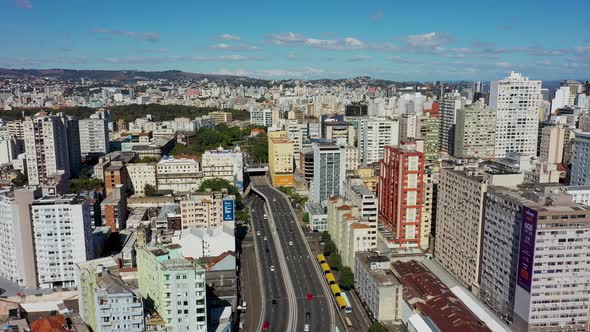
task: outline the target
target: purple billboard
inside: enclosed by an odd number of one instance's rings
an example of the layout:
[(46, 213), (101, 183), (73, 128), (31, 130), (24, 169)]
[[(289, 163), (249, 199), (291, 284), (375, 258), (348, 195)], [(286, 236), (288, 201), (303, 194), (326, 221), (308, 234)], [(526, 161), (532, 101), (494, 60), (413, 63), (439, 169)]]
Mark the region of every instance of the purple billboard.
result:
[(527, 207), (523, 207), (522, 214), (522, 218), (520, 238), (519, 254), (517, 276), (517, 284), (526, 290), (530, 293), (533, 274), (535, 241), (537, 222), (537, 212)]

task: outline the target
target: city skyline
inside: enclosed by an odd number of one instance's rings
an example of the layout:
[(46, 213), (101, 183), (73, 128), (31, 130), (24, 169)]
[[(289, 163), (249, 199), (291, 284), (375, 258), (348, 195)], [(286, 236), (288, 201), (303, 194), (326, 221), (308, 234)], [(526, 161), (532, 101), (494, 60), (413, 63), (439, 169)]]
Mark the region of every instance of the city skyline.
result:
[[(0, 68), (49, 68), (139, 70), (180, 70), (192, 72), (246, 76), (269, 79), (287, 79), (346, 78), (364, 76), (395, 80), (431, 81), (436, 80), (487, 80), (500, 78), (513, 69), (533, 79), (587, 79), (590, 75), (590, 39), (582, 32), (590, 26), (590, 20), (584, 15), (590, 7), (586, 1), (575, 1), (569, 6), (523, 1), (515, 4), (502, 1), (493, 4), (457, 3), (442, 5), (434, 2), (389, 4), (384, 2), (361, 3), (299, 3), (296, 7), (270, 3), (234, 3), (224, 7), (214, 3), (152, 4), (143, 7), (140, 2), (108, 3), (81, 2), (74, 5), (59, 1), (50, 3), (34, 0), (11, 0), (0, 3), (0, 9), (7, 14), (0, 24), (0, 30), (16, 32), (3, 34), (0, 43), (7, 45), (0, 59)], [(568, 24), (554, 24), (559, 17), (567, 17)], [(68, 17), (58, 22), (55, 17)], [(534, 5), (535, 11), (526, 10)]]

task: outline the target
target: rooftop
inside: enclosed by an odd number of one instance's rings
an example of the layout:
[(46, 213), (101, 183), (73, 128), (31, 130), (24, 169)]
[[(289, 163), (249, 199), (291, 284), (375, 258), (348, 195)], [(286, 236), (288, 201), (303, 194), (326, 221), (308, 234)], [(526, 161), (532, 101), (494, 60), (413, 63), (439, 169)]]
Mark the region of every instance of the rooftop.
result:
[(306, 210), (312, 215), (324, 215), (327, 213), (326, 212), (320, 203), (307, 202), (305, 205)]

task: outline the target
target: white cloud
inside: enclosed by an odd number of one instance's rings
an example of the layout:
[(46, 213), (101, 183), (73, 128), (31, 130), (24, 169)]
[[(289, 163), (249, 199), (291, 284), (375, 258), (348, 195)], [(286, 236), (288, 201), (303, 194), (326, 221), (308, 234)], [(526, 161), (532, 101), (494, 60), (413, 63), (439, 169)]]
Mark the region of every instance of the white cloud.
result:
[(448, 34), (440, 32), (430, 32), (430, 33), (415, 35), (408, 35), (405, 39), (409, 46), (421, 48), (424, 47), (429, 47), (431, 48), (440, 46), (449, 43), (452, 39)]
[(146, 41), (151, 42), (158, 42), (160, 39), (160, 32), (141, 32), (129, 31), (119, 30), (107, 29), (95, 28), (90, 31), (97, 34), (115, 35), (128, 37), (133, 39)]
[(226, 33), (219, 35), (218, 38), (219, 39), (229, 41), (239, 41), (241, 38), (239, 36)]
[(374, 50), (386, 50), (390, 51), (398, 49), (397, 47), (390, 43), (371, 43), (352, 37), (347, 37), (340, 39), (324, 39), (305, 37), (304, 35), (291, 32), (285, 33), (274, 33), (267, 36), (266, 37), (267, 42), (274, 45), (297, 46), (331, 50), (340, 50), (344, 51), (369, 49)]
[(217, 43), (219, 44), (211, 45), (210, 48), (215, 49), (231, 51), (249, 51), (258, 50), (258, 47), (253, 45), (243, 44), (237, 44)]

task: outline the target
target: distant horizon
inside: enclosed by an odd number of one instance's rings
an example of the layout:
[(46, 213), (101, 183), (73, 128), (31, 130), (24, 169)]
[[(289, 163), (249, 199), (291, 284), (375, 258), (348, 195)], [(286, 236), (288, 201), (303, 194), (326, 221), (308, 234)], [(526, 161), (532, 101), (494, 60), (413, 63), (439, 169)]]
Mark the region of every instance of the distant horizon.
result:
[[(473, 82), (480, 81), (484, 83), (505, 78), (510, 73), (510, 69), (505, 76), (492, 79), (447, 79), (425, 80), (403, 80), (370, 76), (371, 75), (361, 75), (346, 77), (340, 77), (336, 78), (324, 77), (310, 78), (306, 79), (299, 77), (271, 78), (258, 77), (241, 75), (225, 74), (187, 71), (179, 69), (148, 70), (136, 69), (117, 69), (67, 68), (54, 67), (40, 68), (10, 68), (0, 67), (0, 70), (29, 71), (33, 70), (42, 71), (60, 70), (67, 71), (85, 71), (108, 72), (144, 72), (148, 73), (167, 72), (180, 72), (198, 75), (223, 76), (245, 78), (268, 81), (287, 81), (292, 80), (307, 81), (330, 80), (349, 80), (362, 77), (367, 77), (373, 80), (378, 80), (399, 82), (408, 83), (412, 82), (417, 83), (450, 82)], [(545, 82), (559, 82), (565, 80), (573, 80), (583, 82), (590, 81), (590, 78), (575, 78), (569, 77), (544, 79), (527, 76), (525, 72), (518, 72), (532, 80), (539, 80)]]
[[(0, 68), (53, 68), (66, 67), (82, 70), (125, 70), (131, 67), (144, 71), (179, 69), (186, 72), (219, 74), (269, 79), (316, 79), (326, 77), (333, 79), (367, 76), (399, 81), (487, 81), (502, 78), (512, 69), (534, 79), (551, 80), (590, 76), (590, 38), (587, 32), (590, 27), (590, 0), (573, 0), (563, 7), (554, 2), (526, 0), (519, 1), (499, 0), (491, 3), (473, 2), (444, 2), (429, 0), (418, 2), (386, 2), (318, 1), (302, 0), (294, 4), (263, 0), (252, 2), (148, 2), (136, 0), (120, 1), (111, 0), (75, 2), (60, 0), (0, 0), (0, 11), (4, 14), (0, 24), (0, 31), (11, 32), (0, 35), (0, 44), (5, 46), (0, 57)], [(558, 19), (566, 16), (568, 24), (552, 24)]]

